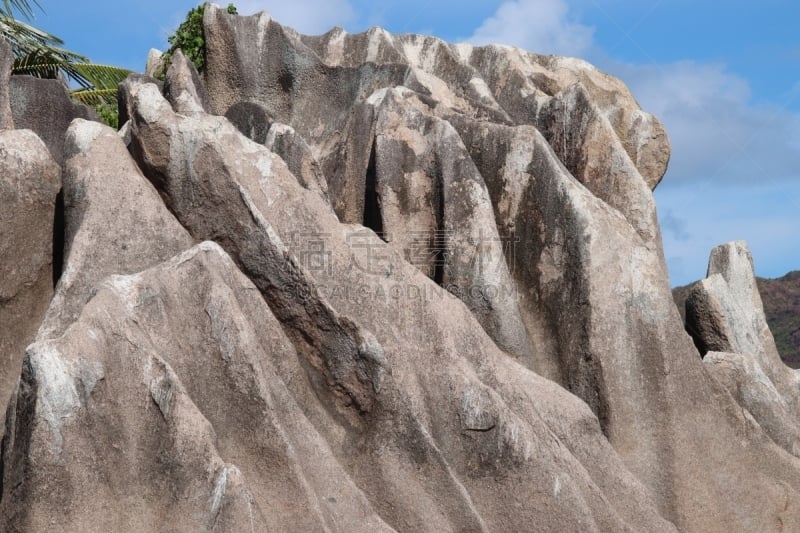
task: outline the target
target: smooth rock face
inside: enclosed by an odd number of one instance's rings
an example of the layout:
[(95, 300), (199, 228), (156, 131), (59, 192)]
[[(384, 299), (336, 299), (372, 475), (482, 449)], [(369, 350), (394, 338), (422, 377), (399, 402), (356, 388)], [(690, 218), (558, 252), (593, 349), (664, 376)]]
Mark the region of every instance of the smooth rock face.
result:
[[(398, 530), (523, 529), (534, 522), (546, 529), (633, 530), (671, 530), (672, 526), (660, 518), (641, 485), (626, 470), (601, 433), (598, 422), (586, 406), (564, 390), (520, 366), (494, 345), (465, 306), (405, 261), (399, 252), (362, 227), (341, 225), (320, 196), (301, 187), (281, 159), (243, 137), (232, 125), (217, 117), (176, 115), (152, 85), (129, 83), (137, 118), (132, 122), (132, 138), (147, 174), (158, 175), (175, 213), (197, 239), (215, 235), (260, 290), (304, 360), (314, 392), (333, 417), (316, 422), (351, 477), (386, 523)], [(310, 262), (308, 244), (297, 235), (324, 235), (323, 263)], [(211, 205), (221, 207), (214, 217), (202, 216)], [(415, 294), (393, 292), (396, 288), (416, 290)]]
[(65, 232), (64, 270), (57, 285), (53, 302), (38, 334), (39, 340), (59, 337), (78, 317), (84, 304), (92, 298), (96, 284), (112, 274), (134, 274), (164, 261), (192, 246), (195, 242), (168, 211), (151, 183), (145, 179), (129, 154), (121, 138), (110, 128), (100, 123), (76, 119), (66, 132), (66, 159), (63, 181)]
[(53, 294), (53, 227), (57, 194), (61, 187), (61, 173), (41, 140), (31, 131), (7, 130), (0, 133), (0, 408), (4, 409), (19, 377), (25, 347), (32, 341)]
[[(704, 362), (709, 371), (730, 393), (736, 400), (761, 427), (775, 443), (796, 457), (800, 457), (800, 426), (796, 409), (797, 399), (797, 384), (794, 392), (787, 395), (782, 394), (760, 364), (757, 356), (747, 353), (708, 352), (704, 358)], [(793, 378), (789, 371), (786, 377)]]
[(64, 148), (65, 133), (73, 119), (79, 118), (101, 122), (95, 111), (84, 105), (71, 101), (64, 83), (59, 80), (34, 78), (30, 76), (12, 76), (9, 83), (10, 101), (15, 126), (19, 129), (29, 129), (35, 132), (44, 142), (56, 162), (62, 165), (65, 159)]
[(773, 440), (792, 454), (800, 457), (800, 373), (786, 366), (781, 360), (766, 321), (756, 281), (751, 254), (745, 242), (737, 241), (716, 247), (710, 254), (707, 278), (697, 283), (692, 289), (686, 303), (686, 327), (703, 353), (705, 365), (764, 429)]
[(202, 85), (196, 68), (184, 55), (179, 48), (174, 54), (170, 65), (166, 73), (166, 77), (163, 89), (165, 95), (178, 112), (186, 114), (209, 111), (208, 97), (204, 85)]
[(12, 48), (6, 40), (0, 38), (0, 130), (10, 129), (14, 129), (13, 117), (11, 111), (9, 93), (9, 79), (11, 75), (14, 59)]

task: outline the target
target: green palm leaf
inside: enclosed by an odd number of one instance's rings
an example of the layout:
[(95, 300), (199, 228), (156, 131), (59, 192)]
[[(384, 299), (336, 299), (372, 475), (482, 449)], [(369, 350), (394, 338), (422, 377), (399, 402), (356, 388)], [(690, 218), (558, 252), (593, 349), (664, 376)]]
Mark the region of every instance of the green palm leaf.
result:
[(19, 75), (29, 75), (42, 78), (54, 78), (63, 77), (76, 83), (82, 88), (88, 89), (92, 87), (92, 83), (82, 73), (76, 66), (87, 60), (84, 56), (61, 50), (44, 47), (40, 47), (23, 56), (16, 58), (12, 70), (12, 74)]
[(117, 85), (123, 81), (132, 71), (109, 65), (89, 63), (86, 57), (63, 50), (54, 50), (50, 48), (39, 48), (24, 56), (16, 58), (12, 70), (12, 74), (23, 75), (30, 75), (43, 78), (56, 78), (62, 75), (80, 86), (81, 90), (116, 90)]
[(127, 78), (131, 71), (114, 66), (89, 63), (77, 63), (70, 66), (76, 71), (88, 82), (89, 86), (73, 91), (72, 96), (87, 105), (95, 107), (103, 104), (116, 105), (118, 85)]
[(71, 65), (74, 71), (90, 84), (96, 90), (116, 90), (118, 85), (128, 77), (133, 71), (115, 66), (84, 62), (78, 62)]
[(72, 92), (71, 96), (80, 102), (91, 107), (97, 107), (105, 104), (110, 105), (116, 105), (117, 99), (117, 88), (113, 89), (104, 89), (100, 90), (94, 89), (80, 89)]
[(17, 55), (25, 55), (38, 48), (49, 47), (55, 50), (64, 51), (59, 47), (64, 44), (62, 40), (51, 34), (26, 23), (13, 18), (0, 15), (0, 36), (8, 40)]

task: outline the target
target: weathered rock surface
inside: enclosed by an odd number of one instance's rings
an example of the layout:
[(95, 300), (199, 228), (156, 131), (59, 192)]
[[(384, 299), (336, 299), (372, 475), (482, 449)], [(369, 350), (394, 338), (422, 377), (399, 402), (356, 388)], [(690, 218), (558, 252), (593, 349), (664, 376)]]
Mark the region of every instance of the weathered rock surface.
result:
[(389, 530), (339, 466), (325, 441), (316, 432), (292, 394), (305, 401), (306, 378), (292, 347), (259, 294), (217, 245), (205, 242), (148, 271), (130, 276), (112, 276), (98, 286), (96, 295), (85, 306), (79, 319), (58, 339), (37, 342), (28, 349), (16, 402), (8, 416), (4, 458), (2, 512), (5, 531), (47, 531), (52, 523), (67, 531), (212, 531), (319, 530), (332, 529), (374, 531)]
[(266, 143), (268, 133), (272, 124), (273, 120), (268, 111), (262, 106), (256, 103), (248, 102), (242, 102), (230, 107), (225, 114), (225, 117), (232, 123), (246, 136), (255, 142), (262, 144)]
[(53, 293), (53, 242), (56, 198), (61, 186), (61, 173), (41, 140), (31, 131), (0, 130), (0, 408), (4, 409), (19, 377), (25, 347), (32, 341), (46, 311)]
[(621, 82), (578, 60), (540, 56), (501, 46), (475, 48), (418, 36), (392, 36), (379, 28), (354, 36), (337, 29), (318, 37), (305, 37), (262, 15), (235, 17), (212, 5), (205, 10), (207, 67), (203, 80), (179, 53), (162, 86), (146, 76), (131, 76), (120, 89), (122, 136), (87, 121), (74, 121), (67, 134), (65, 189), (68, 254), (55, 297), (35, 343), (27, 350), (19, 386), (7, 415), (3, 446), (0, 524), (9, 531), (45, 531), (55, 523), (67, 530), (302, 531), (780, 531), (800, 522), (800, 462), (792, 377), (774, 365), (738, 246), (711, 260), (723, 287), (709, 322), (720, 350), (700, 360), (672, 302), (651, 191), (665, 173), (670, 147), (659, 121), (641, 110)]
[[(240, 101), (261, 103), (279, 120), (294, 127), (319, 151), (331, 186), (336, 193), (349, 190), (348, 182), (364, 177), (368, 155), (360, 152), (371, 143), (360, 138), (366, 133), (358, 122), (349, 121), (347, 110), (379, 88), (403, 84), (460, 112), (515, 124), (533, 124), (548, 136), (557, 154), (578, 179), (625, 214), (644, 235), (654, 239), (658, 234), (653, 201), (646, 188), (654, 188), (664, 175), (669, 157), (669, 144), (662, 125), (652, 116), (641, 111), (623, 84), (582, 61), (529, 54), (513, 48), (494, 46), (475, 48), (465, 45), (449, 45), (435, 38), (412, 35), (393, 36), (378, 27), (360, 35), (351, 35), (338, 28), (321, 37), (304, 37), (282, 27), (265, 14), (235, 20), (220, 9), (207, 11), (205, 22), (209, 53), (206, 79), (214, 112), (221, 114)], [(360, 222), (359, 213), (350, 213), (333, 197), (338, 214), (347, 221)], [(288, 55), (278, 62), (264, 50), (283, 49)], [(358, 171), (340, 163), (347, 145), (345, 161), (353, 159)], [(346, 203), (358, 207), (350, 198)]]
[(62, 165), (65, 159), (64, 152), (65, 132), (74, 118), (101, 121), (96, 113), (87, 106), (73, 102), (70, 98), (65, 85), (61, 80), (36, 78), (31, 76), (11, 76), (9, 83), (10, 104), (15, 127), (19, 129), (29, 129), (35, 132), (44, 142), (56, 162)]
[(686, 318), (688, 329), (696, 333), (696, 341), (717, 351), (765, 353), (775, 353), (774, 343), (764, 316), (763, 308), (754, 273), (752, 256), (744, 241), (736, 241), (716, 247), (710, 254), (707, 277), (696, 284), (686, 302)]
[(711, 372), (749, 412), (775, 442), (796, 456), (800, 456), (800, 373), (784, 364), (781, 360), (766, 321), (753, 267), (753, 259), (745, 243), (738, 241), (719, 246), (711, 251), (707, 277), (693, 287), (686, 301), (686, 326), (704, 357), (704, 362)]
[(134, 274), (164, 261), (192, 246), (195, 242), (168, 211), (152, 184), (144, 178), (120, 137), (110, 128), (100, 123), (76, 119), (66, 132), (66, 157), (63, 185), (65, 232), (64, 269), (57, 285), (53, 302), (38, 334), (39, 339), (57, 338), (78, 317), (84, 304), (92, 298), (96, 284), (112, 274)]
[(519, 357), (531, 358), (531, 350), (517, 304), (505, 258), (508, 242), (498, 232), (486, 184), (454, 127), (446, 121), (432, 115), (428, 106), (413, 92), (401, 89), (386, 89), (375, 93), (366, 103), (374, 119), (373, 129), (377, 132), (373, 147), (374, 156), (366, 175), (365, 204), (365, 222), (380, 233), (385, 240), (404, 252), (406, 260), (463, 301), (501, 348)]
[[(771, 278), (755, 277), (764, 312), (770, 331), (773, 336), (779, 354), (784, 363), (794, 369), (800, 368), (800, 271), (792, 271), (778, 278)], [(685, 303), (696, 282), (673, 288), (673, 297), (685, 323)]]
[(166, 74), (163, 90), (166, 97), (177, 111), (186, 114), (201, 112), (209, 112), (210, 108), (208, 101), (208, 96), (204, 85), (200, 82), (200, 78), (196, 68), (184, 55), (179, 48), (174, 54)]
[(163, 52), (154, 48), (149, 51), (146, 61), (144, 74), (151, 77), (156, 77), (164, 74), (164, 67)]
[(9, 81), (14, 61), (14, 57), (12, 49), (8, 42), (0, 38), (0, 130), (10, 129), (14, 129), (13, 116), (11, 112), (9, 93)]
[[(316, 192), (328, 201), (328, 192), (327, 181), (319, 164), (305, 140), (291, 127), (280, 123), (271, 123), (262, 142), (269, 150), (278, 155), (283, 159), (292, 173), (303, 187)], [(256, 141), (257, 135), (252, 136), (247, 136)]]
[[(364, 224), (370, 216), (382, 225), (366, 224), (388, 236), (402, 235), (401, 249), (411, 241), (432, 241), (421, 251), (433, 257), (419, 265), (434, 278), (432, 264), (457, 255), (447, 253), (447, 243), (437, 242), (462, 221), (441, 219), (436, 194), (441, 189), (434, 161), (425, 163), (425, 133), (413, 149), (405, 139), (388, 140), (398, 133), (376, 124), (389, 122), (377, 116), (376, 103), (386, 108), (376, 89), (406, 85), (429, 103), (428, 118), (415, 122), (436, 122), (437, 115), (452, 115), (505, 125), (532, 124), (544, 132), (565, 165), (599, 197), (626, 216), (651, 249), (661, 254), (660, 239), (650, 187), (665, 173), (670, 147), (659, 122), (641, 110), (621, 83), (581, 61), (559, 61), (502, 47), (474, 48), (448, 45), (436, 39), (418, 36), (393, 36), (377, 28), (361, 35), (349, 35), (337, 29), (320, 38), (303, 37), (277, 24), (265, 14), (236, 19), (217, 9), (209, 9), (205, 19), (209, 66), (206, 76), (212, 111), (225, 115), (238, 106), (259, 104), (273, 119), (290, 125), (308, 142), (327, 179), (331, 202), (341, 221)], [(503, 282), (503, 272), (490, 272), (496, 283), (463, 279), (448, 285), (470, 305), (489, 317), (481, 320), (499, 343), (522, 356), (529, 352), (518, 322), (507, 312), (503, 321), (485, 308), (513, 307), (510, 303), (484, 302), (488, 286), (493, 293)], [(499, 245), (513, 245), (515, 235), (498, 234), (494, 224), (475, 220), (481, 242), (495, 254)], [(396, 188), (382, 183), (417, 175), (411, 197), (398, 200), (381, 195), (381, 189)], [(421, 152), (414, 169), (400, 163), (397, 145)], [(366, 202), (373, 185), (366, 182), (375, 161), (375, 202), (386, 208), (378, 211)], [(528, 80), (511, 97), (508, 79), (511, 75)], [(281, 61), (266, 51), (285, 50)], [(400, 226), (398, 214), (409, 221), (411, 227)], [(648, 178), (644, 179), (633, 161), (637, 161)], [(394, 171), (382, 177), (380, 167)], [(464, 230), (474, 241), (476, 231)], [(480, 155), (471, 151), (472, 158), (479, 163)], [(486, 174), (479, 181), (493, 178)], [(479, 203), (477, 209), (490, 207)]]
[[(688, 530), (770, 527), (785, 509), (769, 500), (798, 489), (796, 464), (758, 429), (754, 438), (748, 422), (728, 393), (707, 373), (684, 331), (671, 299), (651, 189), (657, 185), (666, 167), (670, 147), (659, 121), (641, 111), (621, 83), (578, 60), (542, 57), (503, 47), (450, 46), (434, 38), (391, 35), (378, 28), (357, 36), (336, 29), (322, 37), (306, 37), (282, 27), (264, 14), (238, 19), (211, 7), (204, 16), (208, 44), (206, 81), (213, 112), (220, 114), (245, 102), (258, 104), (273, 120), (288, 124), (305, 139), (325, 171), (332, 205), (340, 220), (373, 228), (407, 259), (414, 250), (413, 233), (427, 233), (434, 254), (418, 267), (461, 298), (494, 341), (526, 366), (554, 380), (583, 399), (598, 416), (604, 432), (629, 469), (653, 493), (663, 515)], [(473, 249), (461, 245), (478, 232), (485, 242), (509, 240), (515, 245), (499, 264), (456, 278), (452, 288), (443, 281), (449, 266), (474, 259)], [(459, 287), (485, 284), (492, 279), (517, 293), (512, 306), (485, 299), (478, 305)], [(728, 483), (733, 471), (771, 472), (755, 483), (773, 496)], [(446, 165), (460, 165), (455, 186), (447, 189)], [(700, 456), (711, 446), (727, 460)], [(725, 515), (712, 518), (702, 510), (713, 508)], [(497, 248), (488, 247), (478, 258), (487, 259)], [(783, 485), (770, 479), (787, 474)], [(751, 444), (744, 448), (736, 444), (744, 437)]]
[[(399, 530), (518, 529), (535, 522), (549, 529), (568, 529), (582, 522), (587, 529), (669, 529), (608, 445), (591, 410), (562, 389), (518, 365), (492, 343), (460, 301), (444, 292), (369, 230), (340, 224), (320, 196), (301, 187), (280, 158), (244, 137), (221, 117), (176, 115), (151, 84), (128, 87), (138, 112), (131, 128), (146, 173), (160, 176), (175, 214), (197, 239), (215, 235), (259, 288), (310, 368), (317, 395), (336, 416), (338, 429), (327, 429), (347, 454), (348, 472), (388, 524)], [(318, 269), (308, 260), (307, 244), (298, 235), (325, 235), (327, 265)], [(221, 208), (213, 218), (202, 216), (211, 204)], [(397, 288), (419, 290), (419, 295), (393, 294)], [(375, 250), (372, 265), (364, 251)]]

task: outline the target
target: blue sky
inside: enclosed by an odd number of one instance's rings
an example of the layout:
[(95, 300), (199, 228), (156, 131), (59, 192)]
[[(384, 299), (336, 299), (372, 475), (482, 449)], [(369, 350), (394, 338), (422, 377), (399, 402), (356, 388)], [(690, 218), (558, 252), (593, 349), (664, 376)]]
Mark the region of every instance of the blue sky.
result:
[[(494, 42), (517, 45), (537, 52), (580, 56), (624, 80), (644, 109), (654, 113), (665, 122), (674, 147), (669, 171), (656, 193), (672, 284), (683, 284), (704, 276), (710, 248), (728, 240), (745, 239), (751, 247), (759, 276), (776, 277), (800, 268), (800, 31), (800, 4), (791, 0), (743, 1), (635, 0), (240, 0), (235, 3), (244, 14), (266, 9), (275, 19), (306, 33), (321, 33), (336, 24), (356, 32), (378, 24), (393, 32), (430, 33), (451, 41)], [(167, 36), (179, 23), (195, 1), (117, 0), (85, 0), (79, 3), (39, 0), (46, 12), (38, 14), (35, 24), (64, 38), (68, 48), (88, 55), (93, 61), (142, 70), (149, 48), (165, 48)]]

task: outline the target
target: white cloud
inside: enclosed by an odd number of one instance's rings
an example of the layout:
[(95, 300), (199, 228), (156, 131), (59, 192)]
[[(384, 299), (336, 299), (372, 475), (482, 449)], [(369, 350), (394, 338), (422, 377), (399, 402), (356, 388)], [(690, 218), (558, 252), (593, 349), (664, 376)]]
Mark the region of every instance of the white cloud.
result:
[(682, 285), (704, 277), (709, 252), (713, 247), (725, 242), (742, 239), (747, 241), (753, 253), (758, 275), (776, 277), (798, 268), (796, 251), (800, 245), (800, 234), (796, 231), (800, 209), (800, 161), (797, 157), (800, 128), (800, 115), (775, 105), (753, 105), (749, 83), (720, 65), (681, 62), (672, 64), (652, 66), (625, 66), (609, 69), (624, 80), (644, 109), (653, 113), (664, 122), (672, 143), (672, 157), (667, 175), (655, 193), (663, 231), (664, 247), (672, 283)]
[(672, 142), (672, 158), (665, 185), (674, 181), (705, 180), (726, 183), (760, 183), (800, 178), (800, 160), (796, 156), (800, 139), (800, 114), (773, 104), (753, 104), (749, 85), (746, 80), (727, 71), (724, 65), (679, 62), (665, 65), (603, 65), (606, 69), (623, 79), (643, 108), (657, 116), (664, 122)]
[(314, 35), (324, 33), (337, 25), (342, 26), (355, 19), (355, 12), (353, 7), (348, 0), (239, 0), (235, 2), (240, 14), (247, 15), (262, 11), (266, 11), (276, 21), (283, 25), (288, 26), (302, 33)]
[(479, 45), (492, 43), (514, 45), (537, 53), (573, 56), (583, 54), (592, 44), (594, 30), (569, 18), (569, 9), (566, 0), (514, 0), (502, 3), (493, 16), (485, 20), (468, 41)]

